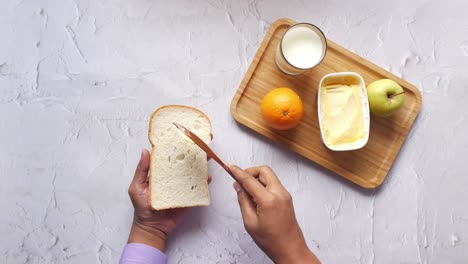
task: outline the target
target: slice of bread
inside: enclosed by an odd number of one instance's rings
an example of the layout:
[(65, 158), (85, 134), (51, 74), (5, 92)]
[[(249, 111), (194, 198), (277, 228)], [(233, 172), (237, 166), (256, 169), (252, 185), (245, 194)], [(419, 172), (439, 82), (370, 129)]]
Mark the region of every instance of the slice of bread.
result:
[(207, 156), (205, 152), (196, 145), (185, 140), (179, 133), (173, 122), (175, 122), (189, 129), (202, 139), (207, 145), (211, 140), (211, 125), (207, 116), (201, 111), (191, 107), (176, 105), (170, 105), (161, 107), (154, 112), (151, 117), (149, 127), (149, 139), (152, 146), (149, 179), (149, 205), (154, 209), (159, 210), (173, 208), (199, 206), (206, 206), (210, 204), (210, 197), (207, 180), (208, 171), (207, 166)]

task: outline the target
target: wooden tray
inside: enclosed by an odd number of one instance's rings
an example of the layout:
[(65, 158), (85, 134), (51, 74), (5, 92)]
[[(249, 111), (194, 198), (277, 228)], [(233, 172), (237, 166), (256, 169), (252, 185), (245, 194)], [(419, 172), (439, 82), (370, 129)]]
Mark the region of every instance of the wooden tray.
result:
[[(273, 140), (284, 144), (290, 149), (347, 179), (365, 188), (375, 188), (383, 182), (397, 155), (420, 109), (422, 100), (420, 93), (416, 87), (344, 48), (328, 40), (328, 50), (325, 58), (319, 66), (299, 76), (288, 76), (281, 72), (275, 65), (275, 51), (282, 36), (288, 27), (296, 22), (289, 19), (280, 19), (272, 24), (254, 58), (231, 103), (231, 112), (236, 121)], [(399, 83), (405, 90), (405, 102), (401, 109), (389, 118), (371, 117), (369, 141), (363, 149), (345, 152), (336, 152), (328, 150), (321, 141), (317, 112), (317, 89), (320, 80), (326, 73), (349, 71), (356, 72), (362, 76), (367, 84), (378, 79), (389, 78)], [(289, 87), (296, 91), (302, 99), (304, 104), (304, 117), (300, 124), (294, 129), (287, 131), (275, 131), (269, 128), (263, 120), (260, 111), (261, 101), (266, 93), (277, 87)]]

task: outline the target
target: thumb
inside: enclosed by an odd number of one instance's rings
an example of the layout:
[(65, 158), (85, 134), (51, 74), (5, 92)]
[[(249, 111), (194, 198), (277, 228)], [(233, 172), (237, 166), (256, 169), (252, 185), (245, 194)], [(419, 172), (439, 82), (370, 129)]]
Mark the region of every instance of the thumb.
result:
[(132, 185), (138, 185), (146, 183), (148, 175), (148, 173), (150, 165), (150, 155), (148, 151), (149, 150), (143, 149), (141, 153), (141, 157), (136, 169), (134, 177), (132, 183)]
[(234, 182), (233, 186), (236, 191), (238, 196), (238, 200), (245, 227), (247, 229), (254, 226), (257, 222), (257, 218), (256, 209), (253, 202), (245, 190), (236, 182)]

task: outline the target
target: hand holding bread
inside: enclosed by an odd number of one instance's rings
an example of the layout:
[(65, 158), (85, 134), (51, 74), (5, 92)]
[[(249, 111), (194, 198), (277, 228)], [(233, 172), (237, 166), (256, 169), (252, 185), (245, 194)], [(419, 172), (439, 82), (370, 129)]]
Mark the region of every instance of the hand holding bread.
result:
[(165, 242), (168, 236), (176, 227), (186, 213), (187, 207), (203, 205), (209, 205), (210, 199), (208, 188), (208, 184), (211, 179), (207, 173), (207, 155), (195, 145), (185, 141), (177, 132), (172, 123), (175, 119), (194, 130), (207, 143), (211, 142), (211, 124), (205, 114), (192, 107), (171, 105), (159, 108), (152, 114), (148, 136), (152, 146), (151, 155), (147, 150), (143, 150), (132, 182), (128, 191), (135, 210), (133, 224), (129, 238), (129, 242), (141, 243), (150, 245), (163, 251), (165, 247)]
[[(150, 166), (150, 153), (145, 148), (141, 154), (141, 158), (137, 166), (134, 177), (129, 187), (128, 192), (134, 208), (134, 218), (128, 242), (131, 243), (141, 243), (152, 246), (162, 251), (165, 249), (165, 242), (167, 238), (175, 229), (186, 213), (188, 208), (179, 208), (164, 210), (155, 210), (148, 205), (149, 194), (148, 173)], [(207, 185), (211, 181), (211, 177), (208, 176), (208, 180)]]

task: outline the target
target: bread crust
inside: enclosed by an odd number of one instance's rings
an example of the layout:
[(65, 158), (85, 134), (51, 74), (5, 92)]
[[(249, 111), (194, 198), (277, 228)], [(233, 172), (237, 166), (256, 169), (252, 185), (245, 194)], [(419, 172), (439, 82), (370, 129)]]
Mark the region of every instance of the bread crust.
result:
[[(151, 141), (152, 129), (152, 122), (154, 118), (158, 113), (160, 111), (164, 109), (171, 108), (184, 108), (192, 110), (199, 113), (200, 114), (208, 121), (210, 134), (211, 134), (211, 138), (210, 143), (213, 138), (212, 133), (212, 126), (210, 120), (206, 114), (200, 110), (196, 108), (190, 106), (182, 105), (165, 105), (158, 108), (154, 111), (150, 117), (148, 134), (148, 138), (152, 148), (150, 152), (151, 157), (155, 151), (155, 143)], [(151, 178), (151, 161), (152, 159), (150, 157), (150, 169), (148, 177), (149, 178), (149, 182), (148, 205), (155, 210), (157, 210), (153, 207), (151, 196), (152, 198), (152, 189), (153, 191), (152, 182), (153, 182)], [(158, 209), (160, 210), (173, 209), (177, 207), (166, 207), (168, 208)]]

